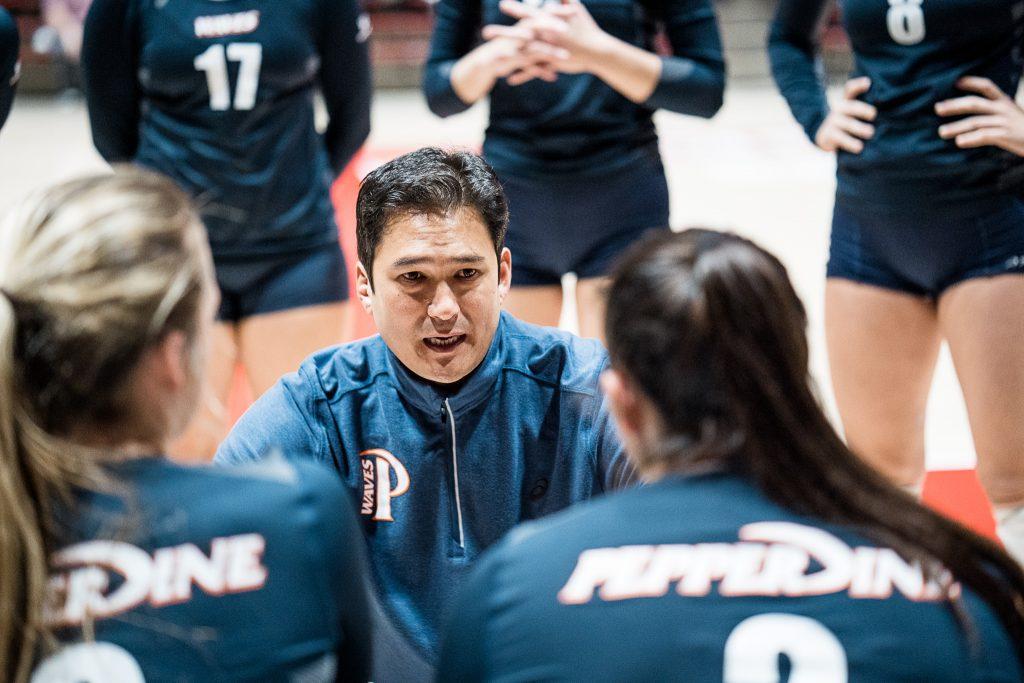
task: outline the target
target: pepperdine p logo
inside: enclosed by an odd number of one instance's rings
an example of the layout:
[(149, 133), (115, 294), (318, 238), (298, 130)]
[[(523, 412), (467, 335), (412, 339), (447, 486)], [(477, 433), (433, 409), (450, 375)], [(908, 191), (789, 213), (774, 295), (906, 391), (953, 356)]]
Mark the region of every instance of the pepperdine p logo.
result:
[[(410, 484), (410, 478), (404, 465), (389, 451), (375, 448), (366, 450), (360, 453), (363, 478), (363, 490), (360, 513), (364, 515), (371, 515), (374, 521), (394, 521), (391, 511), (391, 499), (405, 494)], [(391, 485), (391, 471), (395, 473), (395, 487)]]

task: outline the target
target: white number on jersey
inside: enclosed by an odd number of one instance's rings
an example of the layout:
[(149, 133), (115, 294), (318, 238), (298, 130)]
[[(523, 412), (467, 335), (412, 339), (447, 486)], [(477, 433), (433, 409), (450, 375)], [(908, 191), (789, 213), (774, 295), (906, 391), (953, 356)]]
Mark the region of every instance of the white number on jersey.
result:
[[(259, 83), (259, 75), (262, 62), (262, 45), (258, 43), (230, 43), (226, 48), (221, 44), (213, 45), (194, 59), (194, 66), (199, 71), (205, 72), (210, 98), (210, 108), (215, 111), (225, 111), (231, 108), (242, 111), (254, 109)], [(227, 60), (239, 62), (238, 80), (232, 104), (227, 66)]]
[(749, 618), (740, 623), (731, 633), (725, 645), (724, 668), (724, 683), (780, 683), (779, 656), (786, 655), (791, 663), (790, 683), (848, 683), (848, 669), (845, 651), (835, 635), (819, 622), (806, 617), (788, 614), (769, 613)]
[(145, 678), (138, 663), (132, 655), (122, 648), (114, 644), (102, 642), (89, 642), (72, 645), (62, 649), (42, 662), (31, 676), (30, 683), (104, 683), (114, 681), (121, 683), (145, 683)]
[(902, 45), (913, 45), (921, 42), (925, 37), (925, 20), (922, 5), (922, 0), (889, 0), (890, 7), (887, 13), (887, 24), (890, 35), (896, 42)]

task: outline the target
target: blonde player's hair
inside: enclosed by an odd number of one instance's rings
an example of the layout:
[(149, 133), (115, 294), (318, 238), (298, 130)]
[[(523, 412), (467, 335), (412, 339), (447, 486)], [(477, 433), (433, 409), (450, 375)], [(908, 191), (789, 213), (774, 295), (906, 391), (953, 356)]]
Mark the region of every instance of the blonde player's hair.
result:
[(49, 554), (54, 550), (54, 502), (69, 501), (75, 488), (95, 489), (103, 483), (99, 450), (75, 443), (77, 434), (100, 431), (126, 441), (157, 436), (163, 424), (142, 406), (131, 405), (128, 380), (144, 351), (174, 329), (185, 333), (192, 349), (210, 265), (204, 230), (188, 198), (169, 181), (153, 173), (123, 167), (111, 173), (66, 182), (32, 196), (12, 209), (0, 226), (0, 680), (26, 681), (34, 660), (54, 639), (43, 618)]

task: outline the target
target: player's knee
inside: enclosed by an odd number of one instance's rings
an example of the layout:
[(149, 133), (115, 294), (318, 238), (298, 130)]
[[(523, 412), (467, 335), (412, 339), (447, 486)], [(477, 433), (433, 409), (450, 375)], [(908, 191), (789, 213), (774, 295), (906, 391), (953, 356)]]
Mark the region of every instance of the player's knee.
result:
[(848, 439), (851, 449), (863, 460), (896, 485), (906, 487), (918, 485), (924, 475), (925, 460), (923, 439), (915, 435), (902, 435), (889, 433), (863, 436)]
[(982, 485), (993, 504), (997, 506), (1017, 506), (1024, 505), (1024, 451), (1018, 450), (1014, 453), (1000, 453), (996, 458), (987, 453), (979, 453), (977, 472)]

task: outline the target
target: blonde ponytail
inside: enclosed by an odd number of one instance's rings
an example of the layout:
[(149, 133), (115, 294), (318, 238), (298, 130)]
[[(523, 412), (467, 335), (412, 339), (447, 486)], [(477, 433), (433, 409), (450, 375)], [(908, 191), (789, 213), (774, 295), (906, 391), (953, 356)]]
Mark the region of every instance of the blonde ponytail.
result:
[(4, 596), (4, 605), (0, 612), (0, 659), (4, 664), (5, 678), (21, 681), (27, 677), (31, 659), (23, 654), (36, 650), (37, 632), (26, 617), (42, 608), (36, 601), (42, 593), (42, 587), (38, 585), (39, 578), (46, 575), (45, 547), (42, 528), (33, 499), (31, 477), (19, 461), (20, 450), (17, 432), (14, 354), (16, 320), (13, 304), (4, 292), (0, 297), (0, 596)]
[(53, 637), (43, 618), (49, 552), (54, 550), (53, 512), (56, 503), (71, 504), (75, 488), (96, 489), (104, 482), (99, 453), (73, 442), (79, 429), (127, 429), (141, 408), (129, 404), (126, 380), (145, 348), (170, 329), (194, 333), (210, 265), (203, 229), (187, 197), (164, 178), (137, 169), (122, 168), (112, 175), (96, 176), (61, 184), (27, 199), (9, 213), (0, 228), (0, 679), (25, 682), (41, 649)]

